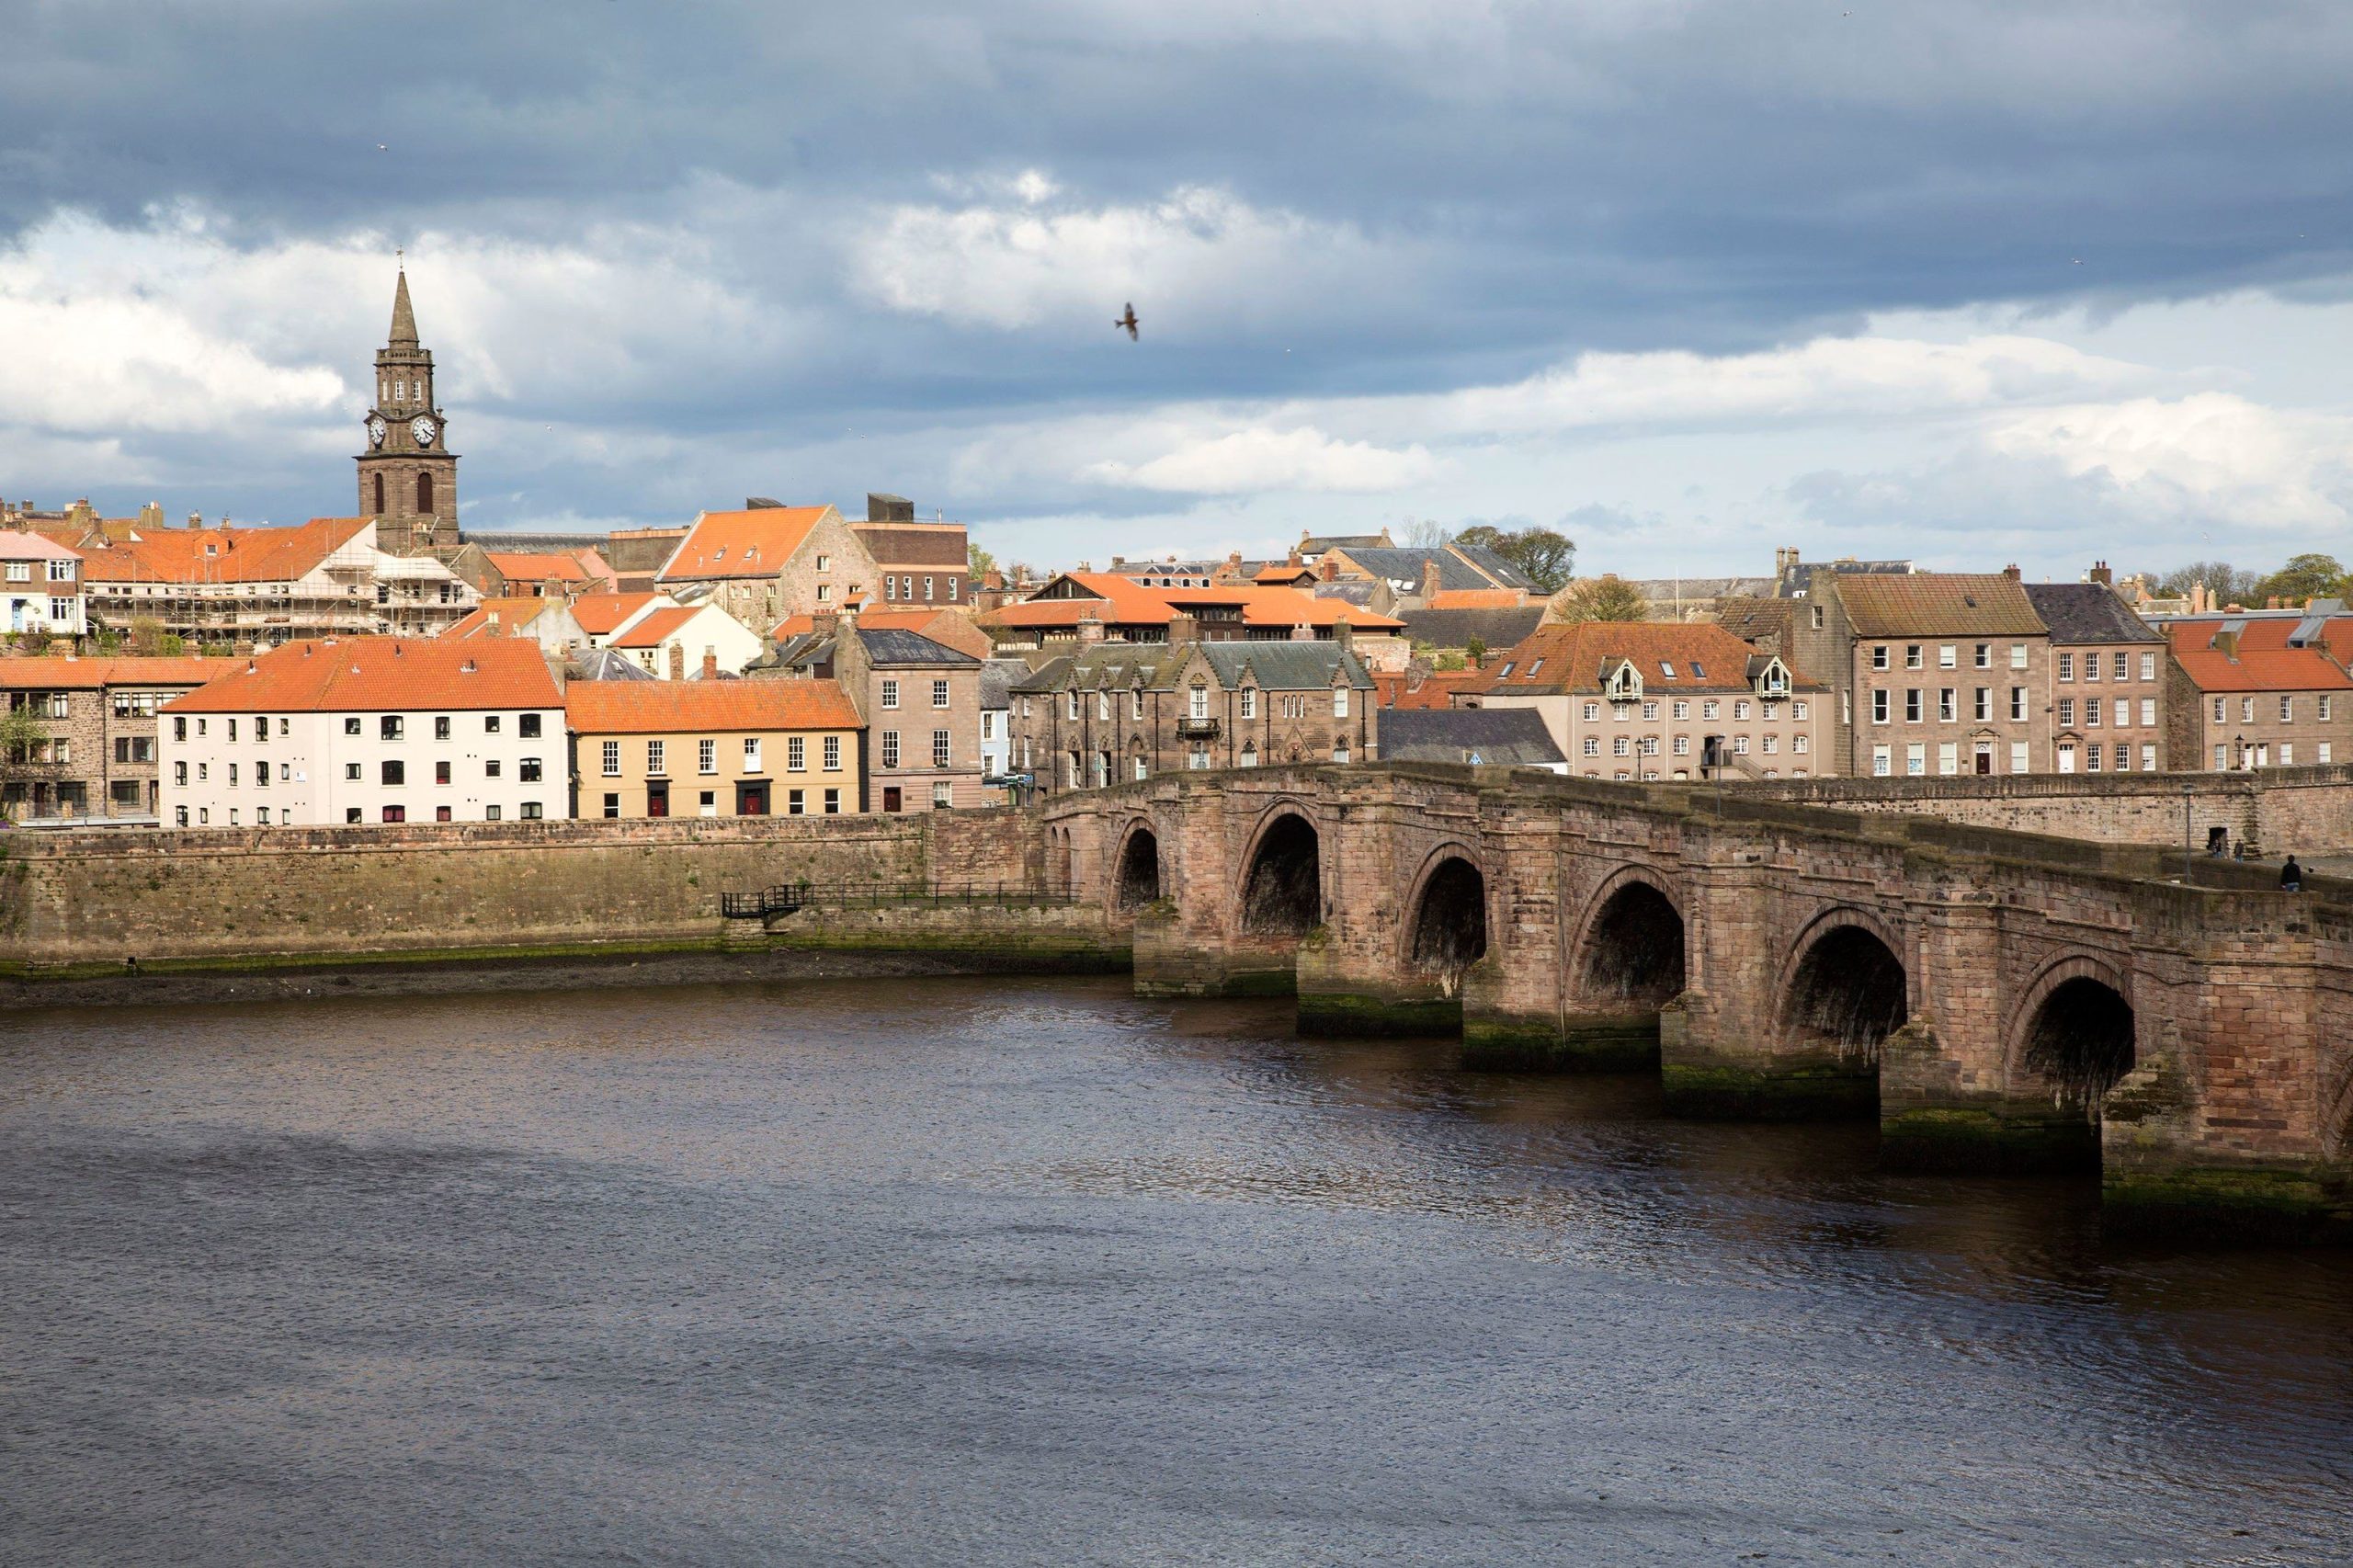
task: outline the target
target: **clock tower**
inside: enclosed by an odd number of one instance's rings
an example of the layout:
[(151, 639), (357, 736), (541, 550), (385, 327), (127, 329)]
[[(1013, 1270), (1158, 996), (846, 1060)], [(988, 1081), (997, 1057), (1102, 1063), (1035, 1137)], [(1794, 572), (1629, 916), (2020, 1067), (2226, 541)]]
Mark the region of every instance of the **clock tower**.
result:
[(399, 555), (451, 554), (458, 549), (457, 457), (448, 449), (446, 422), (434, 400), (432, 354), (419, 346), (404, 267), (397, 278), (389, 342), (376, 356), (373, 399), (366, 418), (366, 450), (358, 456), (359, 515), (376, 518), (379, 548)]

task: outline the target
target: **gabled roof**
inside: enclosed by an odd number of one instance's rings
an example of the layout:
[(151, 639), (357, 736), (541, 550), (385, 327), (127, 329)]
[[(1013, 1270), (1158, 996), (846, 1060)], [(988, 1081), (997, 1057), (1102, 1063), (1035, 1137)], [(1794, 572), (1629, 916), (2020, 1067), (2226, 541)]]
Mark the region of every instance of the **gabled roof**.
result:
[[(1599, 694), (1608, 676), (1622, 662), (1632, 662), (1648, 695), (1689, 691), (1737, 692), (1747, 688), (1757, 650), (1711, 622), (1549, 622), (1494, 661), (1483, 690), (1493, 695)], [(1793, 687), (1820, 690), (1820, 685), (1791, 666)]]
[(1176, 608), (1190, 614), (1209, 606), (1240, 605), (1245, 627), (1293, 627), (1302, 624), (1322, 628), (1335, 627), (1344, 618), (1357, 631), (1378, 632), (1400, 630), (1403, 622), (1341, 600), (1321, 598), (1293, 587), (1238, 584), (1222, 587), (1152, 590)]
[(634, 615), (653, 605), (660, 596), (650, 593), (584, 595), (571, 600), (570, 608), (575, 621), (586, 635), (604, 636), (614, 631)]
[(915, 665), (955, 668), (972, 667), (982, 663), (979, 659), (911, 631), (891, 628), (870, 628), (860, 619), (856, 632), (870, 662), (877, 666)]
[(0, 560), (26, 561), (30, 560), (79, 560), (78, 552), (36, 533), (14, 530), (0, 530)]
[(2317, 647), (2289, 647), (2285, 640), (2295, 622), (2275, 620), (2259, 639), (2256, 634), (2262, 622), (2245, 623), (2235, 655), (2212, 645), (2225, 622), (2177, 622), (2167, 627), (2173, 659), (2201, 692), (2224, 693), (2334, 691), (2353, 689), (2353, 679)]
[(316, 518), (294, 527), (163, 530), (123, 542), (93, 548), (85, 553), (84, 576), (93, 581), (194, 585), (294, 581), (318, 568), (332, 553), (372, 528), (369, 518)]
[(1539, 604), (1511, 608), (1462, 610), (1426, 608), (1400, 612), (1406, 638), (1439, 649), (1463, 649), (1474, 636), (1492, 650), (1505, 650), (1534, 631), (1545, 620), (1545, 606)]
[(1900, 575), (1851, 574), (1836, 577), (1836, 586), (1855, 634), (1860, 637), (1995, 636), (2040, 636), (2046, 631), (2021, 583), (2004, 574), (1918, 573)]
[(577, 689), (577, 682), (618, 681), (650, 682), (660, 678), (616, 649), (606, 647), (588, 651), (580, 656), (577, 662), (581, 673), (567, 689), (567, 701), (571, 692)]
[(837, 682), (814, 678), (712, 682), (582, 683), (573, 686), (564, 698), (568, 724), (581, 733), (665, 733), (690, 731), (853, 730), (862, 722)]
[(1380, 725), (1380, 754), (1383, 760), (1462, 763), (1475, 758), (1481, 764), (1506, 766), (1556, 766), (1565, 761), (1539, 710), (1522, 708), (1447, 709), (1384, 710)]
[(2163, 636), (2141, 619), (2108, 586), (2100, 583), (2025, 584), (2025, 593), (2056, 644), (2162, 642)]
[(1533, 591), (1535, 585), (1519, 567), (1491, 551), (1478, 546), (1458, 542), (1449, 543), (1446, 549), (1470, 562), (1498, 585)]
[(1269, 690), (1324, 690), (1338, 683), (1361, 690), (1373, 690), (1372, 677), (1354, 653), (1333, 642), (1299, 641), (1295, 642), (1219, 642), (1194, 644), (1207, 658), (1222, 685), (1229, 688), (1242, 685), (1245, 675), (1257, 686)]
[(828, 506), (760, 507), (756, 509), (701, 512), (658, 575), (661, 581), (761, 578), (776, 576), (832, 507)]
[(582, 583), (600, 579), (607, 574), (602, 572), (590, 573), (576, 555), (557, 552), (498, 551), (485, 550), (484, 557), (502, 575), (512, 581), (540, 582), (550, 580)]
[(1427, 569), (1434, 562), (1438, 570), (1438, 586), (1441, 589), (1474, 589), (1496, 586), (1494, 581), (1461, 557), (1443, 549), (1417, 547), (1372, 548), (1340, 547), (1339, 553), (1348, 562), (1371, 575), (1400, 585), (1406, 591), (1418, 591), (1427, 579)]
[(632, 649), (654, 648), (710, 607), (702, 605), (654, 608), (611, 641), (610, 646)]
[[(1117, 574), (1065, 573), (1048, 582), (1027, 600), (1004, 605), (991, 614), (997, 622), (1007, 627), (1046, 627), (1074, 626), (1081, 619), (1097, 619), (1109, 625), (1166, 625), (1175, 614), (1165, 596), (1175, 590), (1147, 589)], [(1051, 598), (1044, 597), (1061, 583), (1068, 583), (1087, 597)]]
[(384, 636), (291, 642), (250, 660), (215, 660), (228, 668), (209, 683), (167, 705), (173, 713), (455, 710), (551, 709), (563, 706), (563, 698), (536, 642), (514, 638), (451, 642)]
[(442, 638), (460, 639), (485, 636), (506, 636), (515, 634), (561, 601), (536, 597), (484, 598), (471, 612), (438, 634)]

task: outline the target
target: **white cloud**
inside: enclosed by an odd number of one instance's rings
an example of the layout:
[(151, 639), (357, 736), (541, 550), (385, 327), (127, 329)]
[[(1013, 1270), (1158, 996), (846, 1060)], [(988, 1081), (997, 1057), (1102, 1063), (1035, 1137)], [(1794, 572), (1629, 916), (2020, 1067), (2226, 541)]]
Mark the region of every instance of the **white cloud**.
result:
[(1080, 477), (1116, 486), (1200, 494), (1238, 494), (1269, 491), (1382, 492), (1412, 487), (1428, 480), (1438, 465), (1419, 444), (1400, 451), (1334, 437), (1310, 426), (1282, 430), (1254, 428), (1185, 442), (1137, 465), (1110, 460), (1082, 468)]

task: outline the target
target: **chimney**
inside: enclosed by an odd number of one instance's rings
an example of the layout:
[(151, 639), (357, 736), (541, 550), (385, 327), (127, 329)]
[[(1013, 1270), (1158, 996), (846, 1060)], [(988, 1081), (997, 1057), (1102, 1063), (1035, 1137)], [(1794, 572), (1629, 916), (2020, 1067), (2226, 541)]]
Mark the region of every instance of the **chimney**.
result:
[(1167, 639), (1171, 646), (1192, 643), (1199, 641), (1199, 621), (1193, 615), (1180, 612), (1173, 616), (1168, 627)]
[(2202, 582), (2194, 581), (2191, 585), (2188, 597), (2188, 604), (2191, 614), (2204, 613), (2209, 607), (2205, 586)]
[(706, 680), (716, 680), (719, 674), (718, 662), (715, 649), (707, 646), (703, 653), (701, 674), (702, 678)]
[(2275, 610), (2283, 608), (2280, 597), (2277, 595), (2270, 595), (2267, 598), (2265, 608)]
[(2107, 586), (2113, 586), (2112, 574), (2108, 562), (2104, 561), (2097, 561), (2088, 574), (2088, 581)]
[(1327, 583), (1336, 581), (1336, 561), (1329, 551), (1319, 557), (1317, 574), (1320, 580)]
[(195, 530), (202, 528), (202, 520), (200, 512), (191, 511), (188, 516), (185, 527), (188, 529)]
[(2215, 650), (2221, 652), (2232, 662), (2236, 662), (2239, 643), (2239, 633), (2234, 631), (2217, 631), (2210, 645)]
[(1336, 618), (1334, 626), (1334, 640), (1343, 651), (1351, 650), (1353, 645), (1353, 634), (1351, 623), (1345, 612)]
[(1102, 620), (1091, 611), (1081, 616), (1076, 626), (1077, 641), (1082, 647), (1098, 644), (1105, 639), (1105, 630)]
[(1425, 562), (1421, 592), (1425, 601), (1433, 600), (1441, 590), (1441, 577), (1439, 564), (1436, 559), (1429, 559)]
[(1294, 546), (1288, 553), (1285, 565), (1295, 572), (1302, 568), (1304, 564), (1300, 551)]
[(1125, 557), (1121, 555), (1113, 555), (1110, 559), (1111, 569), (1115, 572), (1119, 571), (1125, 565)]
[(1290, 640), (1296, 642), (1316, 641), (1314, 627), (1309, 621), (1302, 620), (1293, 626), (1290, 635)]
[(141, 505), (136, 521), (140, 528), (160, 530), (164, 526), (164, 517), (160, 502), (151, 501)]
[(1785, 575), (1799, 563), (1801, 553), (1796, 547), (1779, 547), (1775, 550), (1776, 576)]
[(870, 523), (912, 523), (915, 520), (914, 504), (907, 498), (884, 493), (869, 493), (867, 499), (867, 520)]
[(2022, 575), (2021, 569), (2015, 562), (2005, 566), (2003, 570), (2003, 575), (2012, 582), (2021, 582)]

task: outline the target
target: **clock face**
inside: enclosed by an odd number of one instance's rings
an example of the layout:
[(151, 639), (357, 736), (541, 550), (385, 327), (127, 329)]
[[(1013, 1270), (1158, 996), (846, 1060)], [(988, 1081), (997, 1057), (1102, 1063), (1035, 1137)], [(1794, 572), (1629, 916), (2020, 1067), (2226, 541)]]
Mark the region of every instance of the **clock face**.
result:
[(372, 417), (368, 421), (366, 428), (371, 447), (381, 448), (386, 437), (388, 427), (381, 416)]
[(431, 446), (437, 430), (432, 420), (425, 416), (418, 416), (409, 425), (410, 432), (416, 444), (421, 447)]

